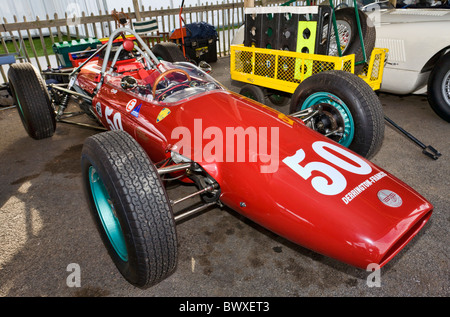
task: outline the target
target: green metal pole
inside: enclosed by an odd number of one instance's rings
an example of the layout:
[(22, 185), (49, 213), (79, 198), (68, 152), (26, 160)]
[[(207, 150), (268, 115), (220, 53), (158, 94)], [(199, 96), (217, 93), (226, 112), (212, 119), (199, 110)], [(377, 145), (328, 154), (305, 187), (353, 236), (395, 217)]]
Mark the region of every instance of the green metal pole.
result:
[(361, 23), (360, 21), (358, 9), (357, 5), (356, 0), (354, 0), (355, 15), (356, 17), (357, 24), (359, 37), (363, 55), (363, 60), (361, 61), (355, 62), (355, 65), (359, 65), (367, 62), (367, 58), (366, 54), (364, 41), (362, 33)]
[[(330, 5), (332, 10), (332, 18), (335, 35), (337, 48), (339, 57), (342, 57), (342, 53), (339, 36), (337, 26), (334, 6), (332, 0), (329, 0)], [(356, 0), (355, 1), (356, 3)]]

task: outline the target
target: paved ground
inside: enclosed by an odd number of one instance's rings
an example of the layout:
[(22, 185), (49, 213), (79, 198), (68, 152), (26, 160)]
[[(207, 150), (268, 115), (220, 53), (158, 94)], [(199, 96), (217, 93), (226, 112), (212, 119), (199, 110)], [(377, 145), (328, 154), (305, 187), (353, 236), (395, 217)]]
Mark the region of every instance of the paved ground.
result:
[[(179, 243), (179, 263), (175, 273), (154, 287), (144, 290), (129, 285), (116, 270), (101, 243), (88, 211), (81, 188), (80, 169), (80, 153), (84, 139), (97, 132), (60, 123), (53, 138), (36, 142), (27, 136), (15, 109), (0, 111), (0, 166), (0, 296), (16, 297), (23, 296), (186, 296), (278, 296), (289, 297), (312, 296), (450, 296), (449, 237), (450, 213), (450, 125), (437, 117), (429, 107), (424, 96), (398, 96), (381, 94), (380, 98), (387, 115), (426, 144), (430, 144), (442, 152), (442, 157), (435, 161), (423, 155), (419, 148), (387, 125), (384, 145), (373, 161), (409, 184), (434, 204), (435, 209), (431, 219), (422, 232), (392, 261), (381, 270), (381, 287), (367, 287), (368, 272), (353, 268), (295, 245), (273, 234), (227, 209), (213, 209), (177, 226)], [(239, 85), (230, 81), (227, 57), (213, 64), (215, 77), (230, 89), (238, 91)], [(81, 287), (68, 287), (66, 280), (70, 273), (67, 269), (72, 262), (78, 265), (81, 271)], [(181, 188), (170, 188), (169, 194), (176, 198)]]

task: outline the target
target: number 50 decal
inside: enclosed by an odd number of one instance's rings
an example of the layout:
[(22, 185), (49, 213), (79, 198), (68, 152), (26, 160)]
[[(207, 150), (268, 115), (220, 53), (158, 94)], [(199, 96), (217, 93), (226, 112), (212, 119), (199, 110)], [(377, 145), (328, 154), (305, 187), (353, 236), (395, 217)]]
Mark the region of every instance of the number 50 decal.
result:
[[(294, 171), (307, 181), (312, 176), (312, 172), (315, 171), (322, 173), (330, 179), (332, 183), (329, 183), (328, 179), (322, 176), (316, 176), (311, 179), (311, 184), (316, 191), (325, 195), (336, 195), (344, 191), (347, 185), (347, 181), (344, 175), (336, 168), (324, 162), (310, 162), (303, 166), (299, 164), (307, 157), (303, 149), (299, 149), (294, 156), (286, 157), (283, 162)], [(370, 174), (372, 170), (371, 166), (362, 159), (348, 151), (336, 145), (322, 141), (318, 141), (312, 144), (313, 150), (326, 161), (342, 169), (355, 174), (364, 175)], [(328, 151), (328, 149), (335, 151), (347, 158), (352, 164)]]
[(113, 116), (112, 121), (109, 117), (113, 114), (113, 109), (112, 109), (107, 106), (105, 108), (105, 117), (111, 131), (112, 130), (123, 130), (121, 116), (122, 115), (118, 112), (116, 112)]

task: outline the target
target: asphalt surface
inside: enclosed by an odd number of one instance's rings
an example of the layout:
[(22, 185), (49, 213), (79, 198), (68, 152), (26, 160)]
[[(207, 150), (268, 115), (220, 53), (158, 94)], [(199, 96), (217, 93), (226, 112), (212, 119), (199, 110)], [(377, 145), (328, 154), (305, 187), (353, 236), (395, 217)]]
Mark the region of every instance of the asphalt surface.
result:
[[(446, 297), (450, 295), (449, 234), (450, 212), (450, 125), (433, 113), (424, 96), (400, 96), (379, 94), (385, 114), (424, 143), (438, 149), (443, 155), (436, 161), (421, 153), (421, 149), (387, 124), (383, 147), (372, 161), (404, 181), (429, 200), (435, 207), (432, 217), (422, 231), (389, 263), (381, 271), (379, 287), (369, 287), (370, 272), (354, 268), (291, 243), (240, 216), (232, 210), (214, 208), (177, 225), (179, 245), (179, 261), (176, 271), (165, 280), (148, 289), (135, 288), (124, 280), (114, 266), (101, 242), (88, 210), (81, 186), (80, 155), (84, 139), (98, 131), (59, 123), (55, 135), (49, 139), (36, 141), (27, 136), (16, 109), (0, 110), (0, 117), (0, 269), (0, 297), (42, 296), (61, 297), (94, 296), (173, 297), (224, 296), (255, 297), (352, 296), (439, 296)], [(213, 64), (213, 76), (231, 90), (238, 91), (240, 83), (230, 81), (228, 57)], [(69, 287), (73, 265), (80, 269), (80, 287)], [(169, 196), (178, 198), (185, 188), (173, 185), (169, 190)]]

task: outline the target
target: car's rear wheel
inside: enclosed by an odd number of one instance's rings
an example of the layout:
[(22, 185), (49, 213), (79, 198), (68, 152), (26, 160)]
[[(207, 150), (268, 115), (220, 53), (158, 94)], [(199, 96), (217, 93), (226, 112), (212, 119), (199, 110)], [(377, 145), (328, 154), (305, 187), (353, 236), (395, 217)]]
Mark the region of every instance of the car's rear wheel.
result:
[(434, 112), (443, 119), (450, 123), (450, 53), (447, 53), (439, 59), (430, 75), (428, 83), (428, 95), (427, 95), (429, 103)]
[(83, 185), (91, 212), (104, 243), (113, 261), (124, 278), (132, 284), (136, 286), (145, 288), (158, 283), (172, 273), (176, 266), (177, 260), (177, 241), (174, 217), (170, 203), (157, 171), (155, 167), (139, 144), (128, 134), (122, 131), (110, 131), (89, 137), (84, 144), (82, 152), (82, 173)]
[(38, 140), (50, 137), (54, 134), (56, 127), (56, 117), (46, 85), (36, 68), (31, 63), (19, 63), (11, 65), (8, 73), (8, 77), (11, 91), (17, 107), (18, 112), (24, 127), (30, 137)]
[(327, 71), (310, 76), (298, 86), (291, 99), (290, 114), (310, 108), (320, 111), (306, 123), (313, 129), (359, 154), (364, 157), (369, 158), (373, 157), (381, 147), (384, 136), (384, 118), (381, 104), (375, 92), (359, 77), (351, 73), (340, 71)]

